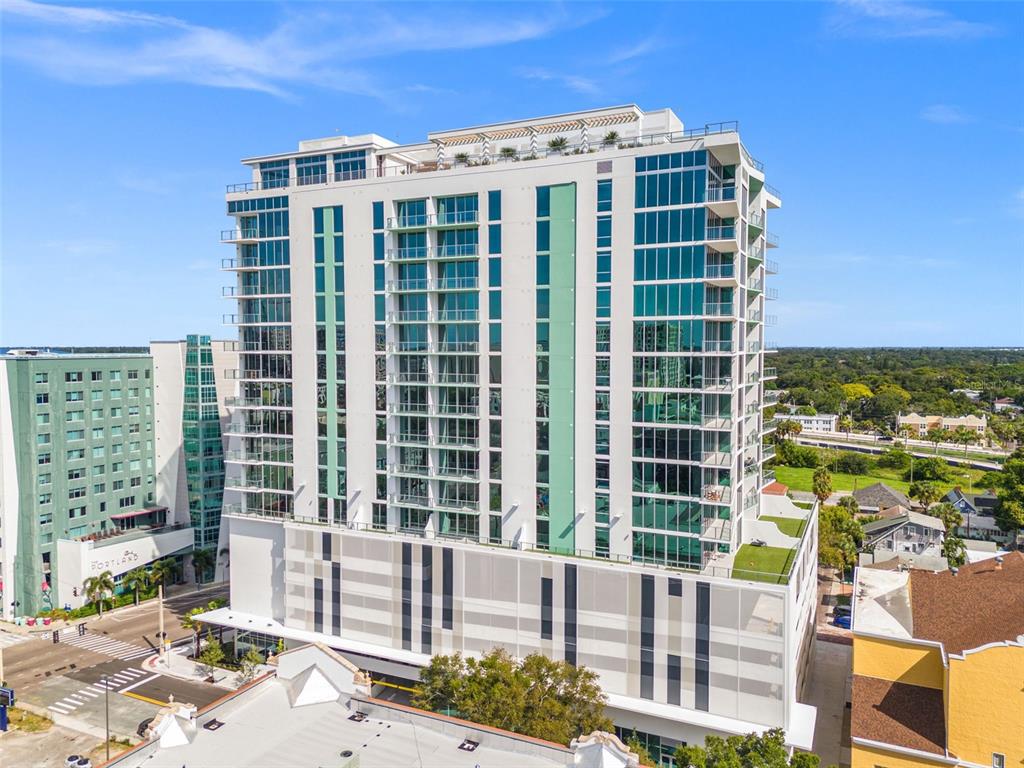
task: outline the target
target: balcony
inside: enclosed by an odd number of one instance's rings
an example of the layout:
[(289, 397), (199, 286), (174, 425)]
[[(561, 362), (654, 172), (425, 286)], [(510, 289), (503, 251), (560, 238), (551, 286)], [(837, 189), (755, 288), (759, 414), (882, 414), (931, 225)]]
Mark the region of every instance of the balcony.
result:
[(402, 493), (392, 493), (389, 498), (392, 503), (404, 506), (412, 506), (429, 509), (432, 508), (429, 496), (420, 494)]
[(767, 300), (777, 300), (779, 295), (778, 288), (767, 288), (764, 295)]
[(731, 537), (731, 519), (719, 517), (716, 515), (706, 515), (701, 517), (701, 538), (714, 541), (725, 542), (730, 541)]
[(730, 263), (720, 263), (718, 264), (707, 264), (705, 267), (704, 278), (705, 282), (724, 287), (736, 287), (738, 284), (738, 278), (734, 264)]
[(392, 353), (407, 353), (426, 354), (430, 351), (431, 347), (430, 343), (425, 340), (414, 340), (412, 341), (401, 341), (394, 343), (389, 343), (387, 346), (388, 351)]
[(474, 257), (478, 256), (478, 244), (474, 243), (468, 244), (453, 244), (439, 245), (435, 250), (435, 258), (440, 259), (456, 259)]
[(702, 426), (709, 429), (723, 430), (727, 430), (731, 429), (732, 423), (732, 418), (731, 414), (705, 414), (702, 418)]
[(766, 204), (768, 208), (778, 209), (782, 206), (781, 193), (776, 188), (769, 184), (765, 183), (764, 186), (764, 191), (766, 194)]
[(259, 239), (259, 234), (258, 229), (252, 228), (235, 228), (237, 229), (222, 230), (220, 233), (220, 243), (242, 243), (253, 242)]
[(422, 292), (430, 290), (430, 281), (424, 277), (419, 279), (406, 279), (388, 282), (388, 290), (395, 293), (412, 292)]
[(409, 384), (425, 384), (429, 383), (429, 375), (427, 371), (401, 371), (390, 373), (387, 378), (390, 383)]
[(735, 241), (736, 237), (736, 229), (735, 225), (723, 225), (721, 226), (707, 226), (705, 234), (705, 239), (709, 241)]
[(705, 193), (705, 200), (707, 207), (720, 217), (725, 218), (736, 217), (739, 211), (735, 186), (728, 186), (712, 182), (707, 187)]
[(763, 460), (766, 461), (773, 459), (776, 455), (776, 449), (775, 445), (771, 444), (767, 444), (763, 446)]
[(731, 503), (732, 495), (732, 488), (728, 486), (711, 484), (703, 486), (701, 493), (702, 500), (710, 503), (727, 505)]
[(434, 445), (441, 447), (445, 447), (471, 449), (475, 449), (479, 447), (479, 437), (466, 435), (450, 434), (441, 434), (432, 441)]
[(762, 436), (768, 434), (773, 433), (777, 426), (778, 420), (774, 418), (766, 420), (763, 423), (760, 431)]
[(392, 230), (407, 230), (426, 229), (431, 218), (429, 214), (419, 214), (407, 215), (396, 217), (389, 217), (386, 222), (387, 229)]
[(762, 473), (762, 477), (760, 485), (762, 488), (775, 482), (776, 478), (775, 472), (772, 470), (766, 470)]
[(478, 288), (478, 278), (474, 276), (468, 276), (466, 277), (459, 277), (441, 278), (437, 280), (433, 289), (439, 291), (453, 291), (474, 290)]
[(239, 450), (228, 450), (224, 452), (224, 462), (238, 464), (289, 464), (293, 462), (292, 448), (279, 447), (260, 450), (247, 451), (243, 449)]
[(759, 262), (764, 260), (764, 246), (759, 242), (749, 248), (747, 256), (751, 262)]
[(732, 353), (734, 346), (732, 339), (720, 339), (718, 340), (711, 339), (703, 341), (701, 348), (705, 353)]
[(709, 377), (705, 377), (698, 388), (704, 391), (710, 391), (715, 392), (728, 391), (732, 389), (734, 381), (732, 377), (721, 377), (715, 378)]
[(418, 402), (409, 402), (403, 403), (402, 402), (391, 404), (388, 408), (388, 413), (392, 415), (427, 415), (429, 411), (429, 407), (426, 403)]
[(436, 506), (441, 508), (475, 512), (478, 511), (479, 502), (474, 500), (453, 498), (443, 497), (437, 498)]
[(765, 367), (764, 370), (763, 377), (765, 380), (776, 379), (777, 377), (777, 369), (774, 367)]
[(764, 283), (763, 279), (749, 279), (746, 285), (748, 292), (755, 293), (759, 293), (763, 292), (764, 288)]
[(471, 372), (445, 372), (443, 371), (438, 373), (437, 378), (438, 383), (443, 384), (468, 385), (476, 385), (479, 381), (479, 374)]
[(762, 352), (762, 346), (759, 341), (753, 340), (755, 341), (748, 341), (746, 346), (746, 350), (747, 354), (756, 354)]
[(439, 354), (456, 354), (475, 353), (479, 351), (479, 342), (475, 341), (440, 341), (433, 345), (432, 350)]
[(705, 302), (703, 306), (703, 315), (710, 317), (725, 317), (732, 318), (735, 314), (735, 305), (731, 302)]
[(757, 236), (760, 232), (764, 230), (764, 216), (761, 212), (751, 211), (747, 215), (748, 230), (752, 238)]
[(730, 453), (726, 451), (703, 451), (701, 455), (701, 464), (718, 467), (725, 467), (730, 465), (732, 457)]
[(765, 390), (762, 399), (762, 405), (767, 406), (774, 405), (778, 403), (780, 391), (778, 390)]
[(223, 324), (240, 326), (245, 325), (290, 325), (290, 319), (271, 319), (262, 317), (258, 314), (226, 314), (221, 316)]
[(747, 310), (746, 317), (746, 321), (750, 323), (757, 323), (762, 321), (763, 317), (762, 311), (760, 309), (752, 308)]
[(389, 313), (388, 318), (391, 323), (423, 323), (428, 322), (430, 318), (430, 314), (428, 310), (425, 309), (421, 310), (408, 310), (396, 311)]
[(779, 273), (779, 265), (777, 261), (771, 260), (767, 260), (765, 263), (765, 269), (768, 274), (775, 275)]
[(395, 248), (387, 249), (386, 254), (387, 261), (424, 261), (431, 257), (432, 249), (428, 246), (407, 246), (400, 248)]
[(230, 435), (248, 436), (263, 435), (274, 435), (274, 433), (268, 431), (266, 427), (260, 424), (253, 424), (242, 422), (235, 422), (229, 420), (224, 429), (225, 434)]
[(223, 514), (230, 516), (255, 517), (259, 518), (279, 520), (291, 519), (291, 514), (283, 510), (277, 509), (270, 509), (256, 508), (243, 504), (232, 504), (223, 504)]
[(465, 322), (477, 322), (479, 317), (479, 309), (444, 309), (437, 312), (435, 316), (435, 322), (442, 323)]
[(771, 248), (775, 248), (779, 247), (779, 238), (777, 234), (770, 232), (765, 232), (764, 236), (767, 247)]
[(402, 475), (425, 476), (429, 475), (430, 469), (429, 465), (413, 464), (397, 463), (389, 466), (389, 473), (397, 475)]
[(478, 223), (478, 217), (479, 215), (477, 210), (468, 210), (466, 211), (450, 211), (438, 213), (433, 215), (428, 223), (429, 226), (439, 228), (448, 228), (474, 226)]
[(469, 480), (474, 481), (479, 478), (479, 469), (467, 467), (441, 466), (432, 474), (438, 477), (453, 479)]
[(389, 438), (389, 443), (396, 445), (403, 444), (417, 446), (425, 446), (429, 445), (430, 439), (428, 434), (424, 433), (407, 433), (393, 433)]
[(475, 417), (479, 415), (479, 406), (474, 404), (448, 403), (442, 403), (434, 407), (432, 414), (441, 417)]

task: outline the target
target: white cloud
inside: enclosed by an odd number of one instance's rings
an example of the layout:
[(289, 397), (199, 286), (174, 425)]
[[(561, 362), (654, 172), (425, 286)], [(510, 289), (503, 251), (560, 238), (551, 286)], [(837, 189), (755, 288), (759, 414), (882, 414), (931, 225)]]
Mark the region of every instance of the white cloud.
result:
[(976, 39), (996, 34), (999, 29), (988, 23), (960, 19), (947, 11), (901, 0), (840, 0), (832, 14), (826, 20), (826, 30), (832, 34), (845, 37), (862, 37), (884, 39), (942, 39), (953, 40)]
[(376, 6), (355, 10), (350, 6), (299, 6), (262, 36), (190, 23), (182, 19), (133, 11), (45, 4), (26, 0), (5, 1), (5, 53), (59, 80), (90, 85), (113, 85), (149, 81), (181, 82), (215, 87), (254, 90), (287, 98), (293, 85), (304, 84), (385, 98), (389, 89), (378, 84), (372, 74), (354, 65), (361, 61), (413, 52), (457, 51), (506, 45), (540, 38), (593, 21), (600, 14), (551, 6), (541, 12), (478, 6), (472, 15), (441, 13), (428, 7), (404, 6), (400, 15)]
[(651, 37), (631, 45), (613, 50), (606, 59), (606, 63), (615, 64), (621, 63), (642, 57), (660, 48), (662, 44), (658, 39)]
[(973, 122), (974, 118), (956, 106), (945, 104), (934, 104), (926, 107), (921, 111), (920, 116), (924, 121), (940, 124), (963, 124)]
[(544, 68), (521, 68), (516, 71), (522, 77), (532, 80), (557, 83), (570, 90), (587, 95), (597, 95), (601, 94), (601, 88), (595, 80), (572, 74), (555, 72)]

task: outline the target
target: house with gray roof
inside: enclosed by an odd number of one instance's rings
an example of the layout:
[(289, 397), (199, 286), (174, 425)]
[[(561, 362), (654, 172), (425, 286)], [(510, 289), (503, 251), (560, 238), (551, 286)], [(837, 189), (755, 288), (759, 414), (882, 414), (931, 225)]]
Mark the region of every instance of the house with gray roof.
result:
[(880, 510), (900, 506), (910, 510), (914, 505), (906, 495), (881, 482), (856, 490), (852, 494), (862, 512), (876, 512)]

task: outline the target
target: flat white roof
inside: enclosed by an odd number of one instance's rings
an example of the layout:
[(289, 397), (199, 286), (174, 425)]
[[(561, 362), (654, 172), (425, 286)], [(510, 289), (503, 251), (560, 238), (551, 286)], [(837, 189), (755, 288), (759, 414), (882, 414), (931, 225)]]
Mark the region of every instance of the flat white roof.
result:
[(913, 626), (909, 587), (910, 579), (909, 571), (892, 571), (858, 567), (853, 596), (854, 611), (853, 624), (855, 631), (899, 639), (911, 639), (913, 635)]

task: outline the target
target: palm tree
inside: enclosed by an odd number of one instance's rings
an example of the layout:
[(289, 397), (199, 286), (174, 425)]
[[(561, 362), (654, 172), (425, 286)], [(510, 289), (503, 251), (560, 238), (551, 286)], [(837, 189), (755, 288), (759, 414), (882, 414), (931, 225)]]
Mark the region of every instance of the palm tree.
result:
[(168, 557), (154, 562), (151, 567), (151, 580), (158, 583), (166, 588), (169, 579), (173, 580), (177, 572), (177, 563), (174, 558)]
[(112, 593), (116, 589), (111, 571), (104, 571), (98, 575), (86, 579), (83, 585), (83, 590), (89, 602), (96, 604), (99, 617), (102, 617), (103, 604), (107, 597), (108, 593)]
[(223, 558), (224, 564), (225, 569), (229, 568), (230, 564), (230, 553), (228, 547), (222, 547), (218, 553), (218, 557)]
[(602, 142), (605, 146), (611, 146), (616, 144), (619, 140), (619, 136), (618, 132), (614, 131), (609, 131), (604, 135)]
[(843, 415), (838, 421), (837, 425), (840, 431), (846, 432), (848, 439), (853, 426), (853, 419), (848, 415)]
[(964, 455), (966, 460), (968, 454), (968, 447), (972, 444), (979, 441), (979, 436), (977, 432), (961, 426), (956, 429), (952, 436), (953, 441), (964, 446)]
[(192, 563), (197, 590), (201, 582), (202, 574), (215, 565), (216, 560), (213, 552), (208, 549), (199, 549), (192, 552)]
[(819, 466), (814, 472), (812, 478), (812, 491), (822, 505), (833, 494), (832, 477), (826, 466)]
[(565, 136), (557, 136), (547, 142), (548, 149), (554, 151), (560, 151), (565, 149), (569, 143)]
[(517, 152), (515, 148), (506, 146), (507, 147), (502, 147), (499, 154), (502, 158), (507, 160), (512, 159), (516, 157)]
[(150, 584), (150, 574), (146, 571), (144, 567), (139, 567), (127, 573), (124, 578), (123, 583), (125, 587), (133, 591), (134, 595), (134, 603), (137, 607), (140, 601), (140, 592), (146, 589)]

